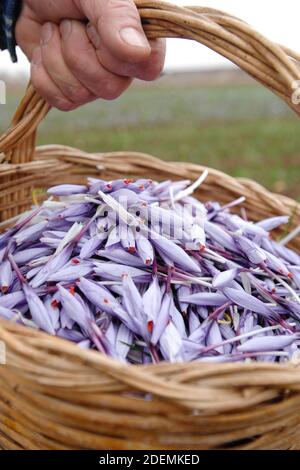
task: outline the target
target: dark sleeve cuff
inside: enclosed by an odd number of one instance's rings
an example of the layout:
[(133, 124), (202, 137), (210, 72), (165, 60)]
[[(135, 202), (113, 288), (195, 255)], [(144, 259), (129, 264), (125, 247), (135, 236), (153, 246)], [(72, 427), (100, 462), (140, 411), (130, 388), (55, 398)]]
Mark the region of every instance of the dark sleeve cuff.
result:
[(0, 0), (0, 48), (3, 50), (8, 49), (11, 56), (12, 61), (15, 62), (17, 61), (16, 49), (15, 30), (15, 26), (20, 10), (21, 4), (21, 0)]

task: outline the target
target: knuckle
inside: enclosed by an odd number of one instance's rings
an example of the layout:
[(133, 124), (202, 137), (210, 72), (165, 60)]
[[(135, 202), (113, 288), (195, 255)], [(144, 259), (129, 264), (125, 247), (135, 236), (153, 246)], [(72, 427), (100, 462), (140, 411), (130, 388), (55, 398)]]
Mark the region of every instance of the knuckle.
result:
[(65, 58), (68, 65), (72, 70), (77, 72), (82, 70), (84, 67), (84, 65), (80, 56), (76, 51), (71, 50), (66, 54)]
[(53, 106), (60, 110), (61, 111), (67, 112), (72, 110), (76, 108), (76, 106), (72, 103), (69, 101), (63, 98), (59, 97), (55, 98), (53, 98)]
[(113, 79), (106, 79), (102, 81), (100, 85), (101, 85), (99, 96), (106, 100), (110, 101), (116, 99), (123, 93), (124, 89), (124, 85), (123, 83)]
[(132, 23), (140, 22), (140, 18), (136, 8), (134, 4), (131, 0), (107, 0), (106, 5), (106, 10), (99, 19), (100, 23), (103, 24), (103, 22), (107, 21), (106, 12), (109, 12), (109, 16), (118, 14), (119, 18), (126, 19), (127, 22)]
[(149, 66), (150, 67), (145, 68), (141, 75), (141, 78), (146, 81), (152, 81), (158, 78), (161, 74), (163, 69), (163, 65), (159, 63), (154, 63)]
[(78, 103), (78, 104), (86, 102), (89, 99), (90, 95), (89, 91), (83, 87), (79, 85), (75, 85), (71, 84), (65, 82), (62, 86), (63, 88), (64, 94), (74, 103)]

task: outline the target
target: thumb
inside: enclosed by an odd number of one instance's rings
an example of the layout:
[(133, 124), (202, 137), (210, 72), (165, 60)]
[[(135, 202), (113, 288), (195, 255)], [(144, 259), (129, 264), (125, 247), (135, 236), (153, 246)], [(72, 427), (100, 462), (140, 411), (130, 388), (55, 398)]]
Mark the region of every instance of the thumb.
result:
[(80, 0), (82, 10), (98, 32), (100, 39), (112, 55), (123, 61), (137, 63), (145, 60), (151, 55), (151, 48), (142, 27), (140, 16), (133, 0)]

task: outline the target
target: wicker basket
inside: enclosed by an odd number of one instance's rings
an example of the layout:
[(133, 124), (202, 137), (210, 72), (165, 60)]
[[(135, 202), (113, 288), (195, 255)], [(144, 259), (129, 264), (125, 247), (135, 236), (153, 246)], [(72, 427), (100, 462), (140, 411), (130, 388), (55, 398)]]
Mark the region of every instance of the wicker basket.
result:
[[(196, 363), (141, 366), (126, 366), (96, 352), (82, 350), (71, 343), (14, 324), (0, 321), (0, 337), (7, 345), (7, 366), (0, 366), (0, 448), (9, 449), (300, 449), (300, 367), (289, 362), (285, 365), (261, 363), (213, 365)], [(34, 149), (36, 127), (48, 112), (48, 106), (29, 85), (26, 95), (15, 116), (11, 128), (0, 140), (0, 214), (2, 221), (10, 220), (31, 205), (32, 188), (67, 182), (80, 182), (88, 175), (96, 175), (110, 179), (126, 175), (146, 175), (155, 179), (176, 178), (195, 179), (203, 169), (199, 165), (166, 163), (148, 155), (129, 152), (89, 154), (68, 147), (48, 146)], [(294, 81), (300, 80), (299, 55), (272, 43), (236, 18), (209, 8), (181, 8), (154, 0), (138, 0), (137, 3), (148, 37), (180, 37), (194, 39), (227, 57), (282, 98), (300, 115), (300, 105), (293, 104)], [(245, 207), (254, 220), (274, 215), (293, 214), (294, 225), (299, 224), (300, 210), (295, 201), (269, 192), (253, 181), (233, 178), (211, 169), (209, 177), (197, 193), (202, 200), (216, 199), (225, 203), (241, 195), (247, 196)]]

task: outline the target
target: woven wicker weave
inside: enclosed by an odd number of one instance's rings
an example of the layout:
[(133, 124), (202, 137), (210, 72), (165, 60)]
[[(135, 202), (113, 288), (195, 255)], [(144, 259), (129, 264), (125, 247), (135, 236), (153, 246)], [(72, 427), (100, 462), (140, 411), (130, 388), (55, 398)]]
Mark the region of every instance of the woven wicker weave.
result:
[[(264, 363), (214, 365), (193, 363), (187, 364), (164, 364), (149, 366), (125, 366), (97, 352), (81, 350), (73, 344), (21, 326), (0, 321), (0, 338), (7, 344), (7, 366), (0, 366), (0, 447), (7, 449), (212, 449), (219, 448), (252, 449), (300, 449), (300, 366), (293, 364), (280, 365)], [(155, 179), (182, 178), (195, 179), (204, 168), (193, 164), (163, 162), (151, 156), (129, 152), (89, 154), (68, 147), (48, 146), (35, 149), (35, 135), (37, 126), (49, 110), (47, 105), (30, 86), (15, 116), (11, 128), (0, 140), (0, 215), (2, 221), (9, 220), (27, 208), (32, 202), (32, 188), (67, 182), (80, 182), (88, 175), (96, 175), (110, 179), (127, 176), (147, 176)], [(294, 82), (300, 79), (300, 56), (269, 41), (237, 18), (209, 8), (181, 8), (158, 1), (137, 0), (137, 3), (148, 37), (182, 37), (196, 40), (227, 57), (282, 98), (300, 115), (300, 106), (292, 103)], [(203, 200), (215, 199), (225, 203), (242, 195), (247, 196), (246, 209), (254, 220), (278, 214), (293, 215), (293, 224), (300, 224), (300, 210), (295, 201), (269, 192), (253, 181), (233, 178), (212, 169), (210, 175), (197, 194)], [(294, 241), (294, 248), (299, 248), (299, 239)]]

